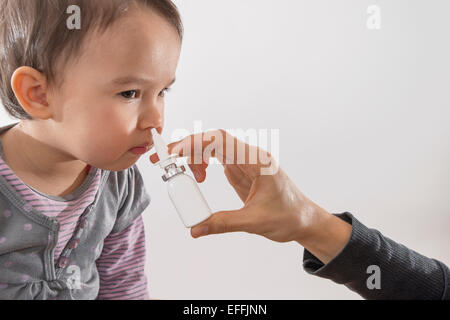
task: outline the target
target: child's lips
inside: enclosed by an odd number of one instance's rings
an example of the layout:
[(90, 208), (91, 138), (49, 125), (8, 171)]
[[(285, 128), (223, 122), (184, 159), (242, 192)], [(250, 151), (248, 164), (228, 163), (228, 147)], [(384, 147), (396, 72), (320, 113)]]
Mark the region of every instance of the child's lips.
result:
[(130, 151), (130, 152), (137, 155), (141, 155), (146, 153), (151, 149), (152, 145), (150, 143), (146, 143), (139, 146), (134, 147), (128, 151)]
[(141, 155), (146, 153), (150, 150), (150, 146), (147, 146), (143, 147), (135, 147), (131, 149), (130, 148), (130, 152), (137, 155)]
[(153, 141), (151, 140), (152, 141), (145, 142), (139, 145), (135, 146), (136, 147), (146, 147), (150, 146), (150, 148), (153, 144)]

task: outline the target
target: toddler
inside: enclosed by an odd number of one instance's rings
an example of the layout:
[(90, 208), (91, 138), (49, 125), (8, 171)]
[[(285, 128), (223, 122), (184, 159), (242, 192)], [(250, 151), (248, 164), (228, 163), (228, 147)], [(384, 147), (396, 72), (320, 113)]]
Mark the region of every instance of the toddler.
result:
[(20, 122), (0, 128), (0, 299), (148, 299), (147, 280), (144, 273), (145, 253), (145, 236), (141, 214), (151, 202), (136, 164), (137, 159), (152, 148), (151, 128), (162, 132), (164, 121), (164, 95), (173, 83), (180, 54), (183, 30), (177, 7), (169, 0), (0, 0), (0, 97), (5, 110)]

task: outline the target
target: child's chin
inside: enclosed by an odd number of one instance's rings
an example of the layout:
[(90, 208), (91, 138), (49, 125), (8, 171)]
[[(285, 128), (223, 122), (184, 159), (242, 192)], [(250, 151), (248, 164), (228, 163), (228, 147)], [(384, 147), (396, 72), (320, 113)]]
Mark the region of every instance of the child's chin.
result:
[(140, 157), (137, 157), (133, 159), (126, 159), (129, 161), (123, 161), (108, 165), (104, 165), (96, 166), (98, 168), (103, 170), (116, 172), (125, 170), (129, 168), (135, 164), (139, 158)]

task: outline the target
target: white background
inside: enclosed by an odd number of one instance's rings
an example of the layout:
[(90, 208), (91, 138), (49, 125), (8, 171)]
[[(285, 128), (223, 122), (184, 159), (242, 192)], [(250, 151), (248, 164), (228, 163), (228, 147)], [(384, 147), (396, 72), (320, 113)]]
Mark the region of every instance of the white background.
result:
[[(167, 98), (165, 138), (170, 141), (175, 130), (183, 128), (193, 132), (195, 121), (202, 121), (203, 129), (280, 129), (280, 164), (305, 195), (332, 213), (349, 211), (364, 224), (425, 255), (450, 264), (450, 47), (448, 38), (450, 2), (442, 1), (280, 0), (176, 0), (183, 16), (186, 32), (176, 85)], [(361, 299), (358, 295), (330, 281), (309, 275), (302, 268), (303, 249), (296, 243), (277, 243), (255, 235), (236, 233), (193, 239), (178, 217), (167, 195), (160, 169), (151, 165), (146, 154), (137, 162), (153, 201), (144, 214), (147, 237), (148, 260), (147, 267), (151, 297), (162, 299)], [(219, 165), (209, 168), (207, 181), (200, 186), (213, 211), (239, 208), (242, 204), (228, 184)], [(377, 4), (381, 10), (381, 30), (369, 30), (366, 26), (368, 5)], [(2, 114), (2, 125), (16, 121)]]

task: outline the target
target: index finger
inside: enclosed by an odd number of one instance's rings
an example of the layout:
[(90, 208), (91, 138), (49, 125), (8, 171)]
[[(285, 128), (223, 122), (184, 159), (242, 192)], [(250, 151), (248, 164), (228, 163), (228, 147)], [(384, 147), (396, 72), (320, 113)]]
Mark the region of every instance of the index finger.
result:
[(188, 163), (196, 165), (205, 164), (209, 164), (209, 158), (216, 157), (223, 166), (230, 165), (237, 165), (241, 167), (244, 172), (253, 178), (270, 171), (266, 170), (266, 165), (278, 167), (276, 162), (272, 157), (269, 152), (258, 147), (252, 146), (237, 138), (225, 131), (226, 130), (219, 130), (209, 131), (191, 135), (179, 141), (174, 142), (168, 145), (169, 153), (188, 158)]

